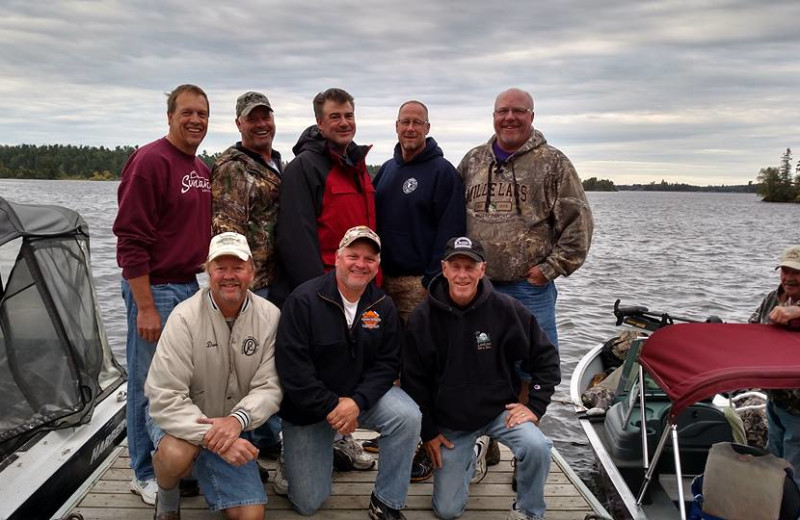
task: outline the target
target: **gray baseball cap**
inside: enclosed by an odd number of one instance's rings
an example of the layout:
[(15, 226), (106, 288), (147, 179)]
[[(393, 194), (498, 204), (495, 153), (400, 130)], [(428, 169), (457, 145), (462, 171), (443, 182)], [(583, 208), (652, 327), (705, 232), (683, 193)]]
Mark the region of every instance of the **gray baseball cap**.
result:
[(258, 92), (250, 91), (243, 94), (237, 98), (236, 107), (236, 117), (246, 116), (255, 108), (262, 105), (271, 111), (273, 110), (268, 99), (264, 94)]
[(800, 270), (800, 246), (795, 246), (788, 249), (782, 254), (780, 258), (780, 262), (776, 269), (780, 267), (788, 267), (793, 269)]

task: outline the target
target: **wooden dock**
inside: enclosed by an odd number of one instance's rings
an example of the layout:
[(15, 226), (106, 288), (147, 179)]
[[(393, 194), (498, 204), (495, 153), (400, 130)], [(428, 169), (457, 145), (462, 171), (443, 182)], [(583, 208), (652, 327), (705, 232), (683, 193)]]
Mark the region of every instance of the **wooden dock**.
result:
[[(81, 514), (85, 520), (148, 520), (153, 518), (153, 508), (143, 503), (140, 497), (129, 492), (129, 483), (132, 477), (127, 450), (122, 447), (107, 466), (72, 502), (78, 504), (71, 512)], [(545, 490), (548, 507), (547, 520), (583, 520), (587, 518), (611, 518), (554, 449), (553, 462)], [(465, 520), (492, 520), (505, 518), (515, 497), (511, 484), (512, 477), (511, 452), (501, 444), (501, 463), (491, 467), (482, 483), (471, 486), (467, 509), (461, 518)], [(334, 520), (349, 520), (367, 517), (366, 510), (377, 472), (369, 471), (334, 472), (332, 494), (317, 514), (312, 517)], [(432, 520), (436, 518), (431, 509), (432, 479), (424, 482), (410, 484), (405, 512), (408, 520)], [(265, 518), (270, 520), (299, 519), (303, 517), (293, 511), (287, 498), (273, 494), (271, 481), (276, 462), (268, 459), (259, 459), (259, 463), (269, 470), (270, 481), (266, 485), (268, 501)], [(198, 497), (181, 499), (182, 520), (206, 520), (223, 518), (222, 514), (208, 512), (204, 498)], [(376, 436), (375, 432), (359, 431), (355, 437), (363, 439)]]

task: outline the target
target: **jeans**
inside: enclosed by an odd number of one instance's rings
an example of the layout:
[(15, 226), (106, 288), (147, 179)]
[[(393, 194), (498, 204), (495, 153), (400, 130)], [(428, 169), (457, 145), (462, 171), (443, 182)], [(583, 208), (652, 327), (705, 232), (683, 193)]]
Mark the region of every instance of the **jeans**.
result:
[[(267, 497), (261, 480), (257, 461), (254, 459), (240, 466), (232, 465), (216, 454), (203, 448), (194, 461), (192, 476), (196, 478), (203, 495), (211, 511), (219, 511), (231, 508), (267, 503)], [(148, 412), (146, 420), (146, 428), (153, 443), (157, 448), (165, 433), (154, 422)], [(252, 442), (250, 432), (245, 432), (240, 436)]]
[[(253, 444), (260, 449), (266, 449), (277, 446), (281, 441), (281, 421), (276, 413), (266, 422), (251, 432), (252, 436)], [(254, 294), (268, 300), (269, 291), (269, 287), (263, 287), (254, 291)]]
[[(154, 449), (145, 424), (147, 400), (144, 394), (143, 386), (156, 348), (156, 343), (146, 341), (137, 333), (137, 323), (138, 309), (128, 282), (124, 278), (121, 284), (122, 294), (127, 310), (127, 325), (126, 348), (128, 378), (127, 389), (127, 405), (126, 410), (128, 447), (133, 471), (138, 480), (152, 480), (154, 476), (151, 453)], [(161, 319), (162, 327), (166, 324), (167, 318), (177, 304), (193, 295), (199, 287), (196, 282), (182, 284), (166, 284), (150, 285), (155, 305)]]
[[(358, 418), (359, 426), (375, 430), (381, 434), (380, 461), (374, 493), (381, 502), (394, 509), (402, 509), (405, 505), (410, 478), (412, 462), (419, 438), (421, 423), (421, 414), (417, 405), (403, 390), (393, 385), (371, 409), (362, 411)], [(294, 425), (286, 421), (283, 422), (285, 476), (288, 482), (288, 497), (294, 508), (302, 515), (313, 515), (330, 494), (333, 465), (333, 442), (335, 430), (325, 420), (309, 425)]]
[(787, 460), (793, 466), (795, 483), (800, 487), (800, 417), (791, 413), (769, 401), (767, 405), (768, 441), (768, 450), (776, 456)]
[[(552, 443), (534, 423), (526, 422), (509, 429), (504, 425), (508, 411), (504, 411), (484, 427), (474, 431), (455, 431), (442, 428), (440, 433), (455, 445), (453, 449), (441, 447), (442, 467), (434, 470), (433, 510), (437, 517), (447, 520), (455, 518), (462, 514), (466, 506), (468, 495), (469, 481), (475, 470), (474, 444), (479, 436), (488, 435), (509, 447), (516, 458), (517, 475), (517, 491), (516, 508), (534, 518), (544, 518), (546, 507), (544, 496), (544, 487), (550, 468)], [(381, 446), (381, 461), (384, 455), (383, 446)]]
[(533, 285), (526, 280), (522, 280), (514, 283), (493, 285), (498, 292), (511, 296), (524, 305), (535, 317), (540, 327), (547, 335), (552, 344), (558, 349), (558, 336), (556, 324), (555, 308), (558, 293), (553, 280), (542, 286)]

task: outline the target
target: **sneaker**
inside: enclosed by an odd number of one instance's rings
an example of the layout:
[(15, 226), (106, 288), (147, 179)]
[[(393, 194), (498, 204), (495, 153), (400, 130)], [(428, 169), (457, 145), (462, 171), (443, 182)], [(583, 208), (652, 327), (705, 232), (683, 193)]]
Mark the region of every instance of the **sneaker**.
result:
[(369, 515), (372, 520), (405, 520), (405, 517), (400, 510), (394, 509), (382, 503), (373, 493), (371, 496), (370, 502), (368, 510)]
[(334, 466), (338, 471), (369, 470), (373, 468), (375, 464), (375, 460), (368, 454), (364, 452), (362, 446), (355, 441), (352, 436), (348, 435), (334, 442), (333, 448), (334, 452)]
[(521, 511), (516, 508), (516, 503), (515, 501), (509, 514), (506, 518), (506, 520), (544, 520), (544, 516), (532, 516), (525, 513)]
[(512, 468), (513, 466), (512, 481), (512, 490), (516, 492), (517, 490), (517, 459), (513, 458), (511, 462)]
[(273, 492), (277, 495), (284, 496), (288, 496), (288, 482), (285, 477), (285, 469), (283, 456), (281, 455), (278, 459), (278, 463), (276, 467), (275, 474), (273, 481)]
[(158, 488), (157, 482), (153, 479), (141, 481), (134, 477), (131, 481), (129, 487), (131, 492), (140, 496), (145, 504), (151, 505), (155, 505)]
[(417, 449), (412, 464), (410, 480), (412, 482), (421, 482), (430, 479), (433, 474), (433, 464), (424, 448), (420, 444)]
[(379, 440), (380, 436), (372, 439), (366, 440), (362, 442), (362, 447), (364, 451), (371, 453), (379, 453)]
[(499, 444), (496, 440), (492, 438), (490, 442), (487, 454), (486, 459), (487, 466), (493, 466), (499, 464), (501, 458)]
[(490, 441), (489, 437), (484, 435), (479, 437), (474, 445), (475, 465), (475, 472), (470, 480), (470, 484), (476, 484), (482, 481), (486, 475), (487, 471), (486, 457)]

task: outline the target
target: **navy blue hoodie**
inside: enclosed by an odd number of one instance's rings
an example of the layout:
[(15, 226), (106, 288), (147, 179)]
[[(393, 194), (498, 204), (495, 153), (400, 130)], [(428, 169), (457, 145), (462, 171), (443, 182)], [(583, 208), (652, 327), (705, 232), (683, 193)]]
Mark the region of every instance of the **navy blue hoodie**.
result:
[(399, 143), (395, 147), (394, 158), (384, 163), (374, 179), (377, 231), (382, 241), (381, 266), (384, 273), (395, 276), (412, 275), (424, 276), (422, 284), (426, 285), (441, 269), (440, 262), (448, 239), (465, 234), (465, 208), (463, 184), (456, 170), (444, 157), (441, 149), (433, 138), (427, 137), (425, 149), (405, 163)]
[(560, 379), (559, 353), (540, 328), (536, 320), (524, 306), (509, 296), (496, 292), (486, 276), (480, 281), (478, 295), (465, 309), (457, 308), (448, 297), (448, 281), (440, 274), (430, 284), (428, 298), (411, 313), (405, 337), (401, 378), (402, 388), (417, 402), (423, 415), (421, 437), (424, 442), (435, 438), (442, 428), (461, 431), (474, 431), (486, 425), (504, 411), (506, 404), (517, 402), (521, 383), (514, 366), (516, 361), (522, 361), (522, 369), (532, 376), (528, 406), (539, 418), (543, 416)]

